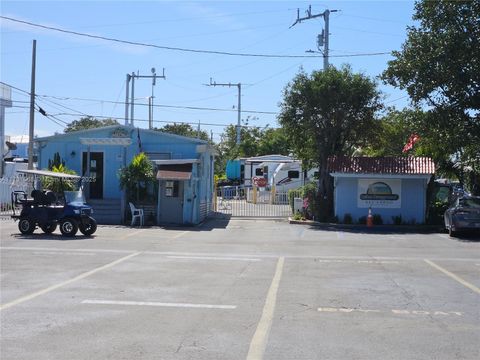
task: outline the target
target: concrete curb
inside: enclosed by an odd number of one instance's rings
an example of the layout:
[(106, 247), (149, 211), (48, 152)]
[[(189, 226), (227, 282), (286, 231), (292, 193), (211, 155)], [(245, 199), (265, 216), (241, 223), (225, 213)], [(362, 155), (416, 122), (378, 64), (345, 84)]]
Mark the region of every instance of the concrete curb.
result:
[(445, 232), (444, 227), (440, 225), (375, 225), (372, 227), (367, 227), (366, 225), (354, 224), (323, 223), (310, 220), (294, 220), (289, 217), (289, 224), (304, 225), (315, 227), (322, 229), (335, 230), (340, 230), (356, 232), (383, 233), (441, 233)]

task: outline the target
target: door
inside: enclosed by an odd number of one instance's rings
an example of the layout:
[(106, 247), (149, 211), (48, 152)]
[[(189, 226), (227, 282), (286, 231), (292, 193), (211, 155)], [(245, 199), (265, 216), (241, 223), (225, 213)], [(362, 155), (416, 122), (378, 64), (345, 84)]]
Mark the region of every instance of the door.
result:
[[(104, 156), (103, 152), (90, 152), (90, 179), (86, 179), (89, 183), (89, 199), (103, 199), (103, 191), (104, 169)], [(82, 161), (82, 173), (84, 177), (88, 176), (87, 160), (88, 156), (88, 152), (83, 152)]]
[(160, 223), (168, 223), (181, 224), (183, 223), (183, 219), (184, 181), (174, 180), (160, 180), (159, 197), (159, 219)]

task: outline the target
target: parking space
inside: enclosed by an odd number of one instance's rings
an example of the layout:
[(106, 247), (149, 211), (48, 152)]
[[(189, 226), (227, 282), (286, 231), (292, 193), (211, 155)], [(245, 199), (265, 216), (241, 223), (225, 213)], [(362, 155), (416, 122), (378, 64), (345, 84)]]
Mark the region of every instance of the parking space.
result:
[(1, 359), (47, 359), (58, 358), (81, 359), (327, 359), (425, 359), (479, 358), (478, 339), (480, 335), (479, 243), (444, 239), (436, 234), (372, 234), (313, 229), (276, 222), (243, 220), (211, 223), (200, 228), (180, 229), (101, 227), (95, 237), (64, 240), (55, 236), (17, 237), (11, 224), (1, 229)]
[[(293, 359), (301, 351), (301, 359), (323, 358), (330, 359), (343, 359), (347, 358), (364, 359), (380, 358), (385, 359), (431, 359), (453, 359), (459, 358), (474, 359), (478, 357), (478, 339), (480, 328), (479, 294), (447, 277), (420, 261), (374, 261), (317, 260), (291, 260), (287, 262), (277, 305), (276, 315), (265, 359)], [(284, 342), (285, 338), (294, 339), (295, 348)], [(473, 263), (463, 263), (463, 269), (474, 268)]]

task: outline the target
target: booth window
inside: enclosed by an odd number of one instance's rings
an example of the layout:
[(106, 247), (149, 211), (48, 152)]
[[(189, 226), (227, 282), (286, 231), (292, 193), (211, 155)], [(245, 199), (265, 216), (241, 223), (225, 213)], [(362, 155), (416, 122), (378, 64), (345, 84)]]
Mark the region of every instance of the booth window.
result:
[(290, 171), (288, 171), (288, 178), (292, 179), (296, 179), (300, 177), (299, 172), (300, 171), (292, 170)]
[(172, 181), (166, 181), (165, 184), (165, 196), (168, 197), (178, 197), (178, 188), (179, 186), (178, 181), (170, 180)]
[(258, 176), (263, 176), (263, 169), (261, 168), (256, 168), (255, 171), (255, 175)]

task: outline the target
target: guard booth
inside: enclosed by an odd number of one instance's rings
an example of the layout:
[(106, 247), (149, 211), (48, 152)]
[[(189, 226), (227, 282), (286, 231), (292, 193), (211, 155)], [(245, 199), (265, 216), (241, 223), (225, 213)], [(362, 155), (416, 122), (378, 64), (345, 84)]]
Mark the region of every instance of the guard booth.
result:
[(199, 160), (195, 159), (179, 159), (177, 160), (155, 160), (158, 168), (157, 177), (159, 184), (157, 219), (157, 224), (174, 224), (195, 223), (195, 218), (196, 214), (192, 210), (196, 208), (197, 202), (198, 186), (199, 184), (198, 179), (191, 177), (195, 166), (195, 173), (197, 172)]

